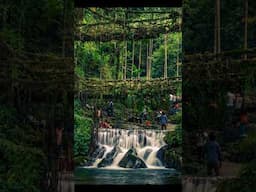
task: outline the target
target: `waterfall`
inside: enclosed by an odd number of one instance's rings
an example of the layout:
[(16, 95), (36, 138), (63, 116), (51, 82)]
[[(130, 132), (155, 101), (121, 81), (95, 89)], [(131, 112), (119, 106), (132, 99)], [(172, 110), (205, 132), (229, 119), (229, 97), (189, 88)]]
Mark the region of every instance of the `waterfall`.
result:
[(93, 167), (99, 167), (98, 165), (104, 161), (104, 165), (100, 167), (116, 168), (120, 167), (119, 164), (127, 155), (129, 153), (133, 154), (137, 158), (136, 163), (139, 161), (146, 165), (147, 168), (163, 168), (161, 161), (157, 157), (157, 152), (161, 147), (166, 145), (163, 139), (166, 131), (158, 130), (150, 130), (128, 129), (100, 129), (98, 133), (98, 146), (104, 150), (104, 154), (100, 157), (95, 159), (94, 164), (93, 162)]

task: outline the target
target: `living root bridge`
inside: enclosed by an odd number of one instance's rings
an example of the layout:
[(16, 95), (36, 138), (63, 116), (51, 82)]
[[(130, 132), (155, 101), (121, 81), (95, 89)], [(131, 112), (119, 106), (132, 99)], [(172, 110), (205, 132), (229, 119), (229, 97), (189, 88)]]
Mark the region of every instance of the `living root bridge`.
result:
[[(253, 77), (256, 73), (255, 67), (256, 61), (256, 48), (253, 48), (245, 50), (234, 50), (223, 52), (219, 54), (205, 53), (201, 54), (187, 55), (184, 56), (183, 69), (183, 73), (184, 81), (189, 83), (194, 82), (211, 81), (228, 82), (238, 80), (238, 81), (248, 79), (248, 77)], [(245, 54), (247, 55), (247, 59), (243, 59)]]
[(85, 92), (89, 94), (87, 95), (97, 95), (101, 94), (103, 95), (114, 94), (123, 95), (121, 94), (126, 94), (127, 92), (137, 90), (137, 91), (146, 90), (153, 92), (165, 92), (172, 93), (172, 92), (176, 93), (177, 86), (181, 84), (181, 77), (175, 78), (160, 78), (148, 80), (137, 79), (125, 80), (105, 80), (87, 79), (77, 78), (76, 85), (75, 87), (76, 91), (81, 92)]

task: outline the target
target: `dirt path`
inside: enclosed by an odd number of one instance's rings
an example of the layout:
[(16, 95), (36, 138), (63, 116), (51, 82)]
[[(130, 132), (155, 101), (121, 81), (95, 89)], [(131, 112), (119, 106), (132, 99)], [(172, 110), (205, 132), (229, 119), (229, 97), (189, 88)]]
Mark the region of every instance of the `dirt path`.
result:
[(242, 167), (242, 164), (230, 162), (228, 161), (224, 161), (223, 163), (222, 161), (222, 166), (220, 170), (220, 176), (225, 176), (223, 177), (227, 176), (228, 177), (237, 176), (241, 167)]
[(175, 126), (177, 125), (173, 124), (167, 124), (167, 130), (170, 131), (174, 131), (175, 130)]

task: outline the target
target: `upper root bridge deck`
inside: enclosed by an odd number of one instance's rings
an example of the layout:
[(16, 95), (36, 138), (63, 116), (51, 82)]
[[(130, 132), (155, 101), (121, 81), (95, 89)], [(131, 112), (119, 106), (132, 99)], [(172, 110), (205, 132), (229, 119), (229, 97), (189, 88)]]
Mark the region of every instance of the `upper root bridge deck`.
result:
[(141, 79), (119, 80), (108, 80), (88, 79), (84, 79), (76, 77), (79, 79), (76, 83), (76, 90), (90, 94), (88, 95), (101, 94), (106, 94), (110, 93), (115, 94), (119, 94), (120, 92), (124, 93), (129, 91), (131, 90), (135, 90), (139, 91), (145, 89), (153, 91), (151, 92), (158, 91), (160, 92), (165, 91), (173, 92), (177, 90), (177, 85), (181, 83), (181, 77), (169, 78), (157, 78), (149, 80)]

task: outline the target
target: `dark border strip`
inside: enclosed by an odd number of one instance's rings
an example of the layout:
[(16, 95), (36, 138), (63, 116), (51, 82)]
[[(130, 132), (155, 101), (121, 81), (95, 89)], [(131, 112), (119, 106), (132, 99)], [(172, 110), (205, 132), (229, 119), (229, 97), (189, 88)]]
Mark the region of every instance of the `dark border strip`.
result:
[(118, 7), (181, 7), (182, 5), (182, 0), (75, 0), (75, 7)]
[(180, 192), (182, 191), (182, 187), (181, 184), (160, 185), (86, 185), (76, 184), (75, 187), (75, 192), (91, 192), (95, 191), (100, 192), (109, 192), (107, 191), (116, 192), (120, 192), (124, 191), (133, 192), (143, 192), (141, 191), (150, 192)]

